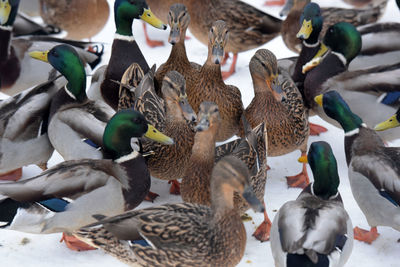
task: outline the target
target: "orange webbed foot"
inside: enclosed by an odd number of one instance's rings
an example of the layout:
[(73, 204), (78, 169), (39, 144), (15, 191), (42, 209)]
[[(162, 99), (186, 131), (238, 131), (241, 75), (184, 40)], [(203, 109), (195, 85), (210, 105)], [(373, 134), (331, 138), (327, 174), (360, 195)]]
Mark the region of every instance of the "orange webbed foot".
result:
[(147, 27), (145, 23), (143, 23), (143, 28), (146, 42), (148, 46), (153, 48), (161, 46), (165, 45), (163, 41), (153, 40), (150, 39), (148, 34), (147, 31)]
[(270, 1), (265, 1), (264, 5), (267, 6), (281, 6), (285, 4), (285, 0), (268, 0)]
[(376, 227), (372, 227), (370, 230), (370, 231), (357, 227), (355, 227), (354, 230), (354, 239), (370, 244), (378, 238), (379, 234)]
[(144, 200), (146, 201), (153, 202), (154, 202), (154, 201), (159, 195), (159, 194), (149, 191), (147, 195)]
[(287, 176), (287, 181), (288, 187), (296, 187), (304, 189), (310, 182), (309, 183), (309, 179), (306, 167), (306, 163), (303, 163), (303, 167), (301, 172), (299, 174), (292, 176)]
[(63, 232), (60, 242), (62, 242), (64, 241), (68, 248), (75, 251), (81, 251), (94, 250), (97, 249), (89, 245), (75, 237), (75, 236), (64, 233)]
[(320, 136), (318, 135), (324, 132), (327, 132), (328, 130), (324, 127), (313, 123), (309, 123), (310, 131), (310, 135), (315, 136)]
[(254, 237), (258, 240), (262, 242), (268, 241), (270, 237), (270, 232), (272, 223), (271, 222), (267, 214), (265, 206), (265, 202), (264, 205), (264, 221), (261, 223), (253, 234)]
[(180, 195), (180, 183), (176, 180), (172, 180), (167, 183), (171, 184), (170, 190), (170, 194), (179, 195)]
[(18, 181), (22, 176), (22, 168), (18, 168), (18, 169), (2, 174), (0, 174), (0, 180), (14, 181)]

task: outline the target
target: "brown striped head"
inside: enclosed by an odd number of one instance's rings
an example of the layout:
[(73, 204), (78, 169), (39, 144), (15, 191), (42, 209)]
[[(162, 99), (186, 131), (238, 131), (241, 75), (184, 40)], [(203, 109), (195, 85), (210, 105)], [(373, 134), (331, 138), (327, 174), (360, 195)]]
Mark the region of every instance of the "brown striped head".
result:
[(176, 112), (175, 117), (184, 117), (188, 121), (192, 122), (196, 121), (196, 115), (192, 108), (188, 102), (186, 92), (186, 83), (184, 78), (179, 72), (175, 71), (169, 71), (165, 76), (162, 83), (162, 92), (163, 96), (167, 103), (167, 105), (173, 105), (178, 107), (174, 109)]
[(185, 37), (187, 28), (188, 28), (190, 21), (190, 16), (185, 5), (181, 4), (173, 4), (170, 8), (167, 19), (168, 19), (168, 23), (170, 27), (170, 33), (168, 41), (173, 45), (179, 42), (184, 42)]
[(209, 128), (213, 128), (215, 127), (219, 128), (221, 117), (220, 117), (218, 105), (213, 102), (207, 102), (207, 101), (201, 103), (199, 108), (198, 117), (198, 123), (195, 128), (197, 132), (205, 131), (209, 129)]
[(278, 68), (276, 56), (270, 51), (266, 49), (259, 49), (251, 59), (249, 67), (253, 80), (265, 80), (269, 87), (270, 88), (278, 93), (283, 92), (279, 84), (278, 77)]
[(211, 62), (215, 64), (219, 64), (221, 63), (224, 56), (224, 49), (227, 43), (228, 39), (228, 28), (225, 22), (221, 20), (218, 20), (213, 23), (210, 29), (209, 34), (209, 56), (211, 56)]

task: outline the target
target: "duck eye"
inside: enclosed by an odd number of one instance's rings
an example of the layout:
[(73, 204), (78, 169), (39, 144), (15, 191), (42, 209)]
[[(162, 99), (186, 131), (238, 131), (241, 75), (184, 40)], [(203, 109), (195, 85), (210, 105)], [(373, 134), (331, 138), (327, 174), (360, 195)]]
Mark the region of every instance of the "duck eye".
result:
[(214, 33), (214, 29), (212, 27), (211, 29), (211, 33)]
[(215, 113), (219, 111), (218, 108), (215, 108), (213, 112)]

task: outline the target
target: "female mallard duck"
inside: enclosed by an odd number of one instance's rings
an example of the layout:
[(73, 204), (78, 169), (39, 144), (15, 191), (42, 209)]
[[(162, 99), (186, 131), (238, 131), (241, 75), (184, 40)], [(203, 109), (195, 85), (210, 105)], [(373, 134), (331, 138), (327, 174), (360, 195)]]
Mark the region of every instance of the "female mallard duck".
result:
[(48, 49), (60, 43), (69, 43), (77, 48), (81, 48), (79, 53), (83, 60), (88, 63), (93, 67), (97, 64), (102, 53), (91, 53), (84, 50), (84, 48), (92, 44), (92, 43), (77, 42), (53, 38), (47, 39), (43, 37), (36, 38), (32, 37), (28, 38), (16, 38), (12, 39), (12, 34), (13, 24), (17, 15), (19, 1), (15, 0), (5, 0), (0, 2), (0, 88), (2, 92), (10, 95), (14, 95), (28, 88), (35, 86), (40, 83), (48, 81), (49, 73), (53, 68), (46, 64), (37, 62), (29, 56), (29, 51), (37, 49)]
[[(209, 102), (203, 102), (200, 106), (200, 110), (198, 114), (199, 121), (196, 127), (196, 135), (189, 162), (182, 178), (181, 189), (182, 199), (186, 202), (201, 204), (210, 206), (212, 201), (211, 196), (211, 188), (210, 183), (212, 170), (216, 162), (224, 156), (229, 155), (235, 156), (245, 162), (252, 175), (251, 181), (251, 185), (258, 198), (262, 201), (264, 196), (267, 173), (267, 164), (266, 160), (267, 150), (267, 140), (265, 124), (261, 124), (253, 130), (250, 129), (245, 138), (239, 139), (215, 148), (216, 137), (221, 123), (218, 107), (215, 103)], [(254, 234), (256, 238), (262, 241), (267, 241), (269, 238), (269, 231), (271, 223), (265, 211), (265, 220), (258, 228)], [(242, 215), (249, 208), (240, 197), (235, 195), (235, 206)]]
[[(347, 22), (357, 26), (363, 25), (375, 22), (382, 16), (387, 3), (387, 1), (384, 1), (370, 9), (360, 9), (328, 8), (321, 8), (321, 11), (324, 22), (321, 36), (324, 36), (329, 27), (339, 22)], [(301, 26), (298, 22), (300, 21), (303, 9), (312, 0), (288, 0), (280, 15), (288, 15), (282, 25), (282, 37), (287, 47), (295, 53), (299, 53), (301, 49), (301, 40), (298, 39), (296, 35), (298, 33)]]
[(196, 63), (189, 62), (186, 52), (185, 44), (184, 44), (187, 28), (190, 22), (190, 16), (186, 7), (182, 4), (175, 4), (170, 7), (167, 20), (171, 29), (169, 39), (168, 41), (172, 44), (172, 49), (169, 57), (167, 61), (159, 67), (155, 75), (156, 87), (161, 88), (162, 81), (167, 72), (174, 70), (178, 72), (184, 76), (188, 88), (193, 88), (197, 82), (197, 77), (201, 66)]
[[(66, 231), (70, 232), (95, 221), (92, 215), (101, 213), (113, 216), (134, 208), (142, 202), (150, 187), (150, 176), (144, 159), (139, 152), (133, 149), (131, 145), (131, 139), (145, 136), (164, 143), (172, 144), (173, 140), (157, 131), (152, 126), (148, 125), (143, 115), (136, 111), (126, 110), (117, 113), (108, 123), (103, 136), (104, 150), (107, 156), (103, 159), (86, 159), (66, 161), (55, 166), (35, 177), (18, 182), (2, 183), (0, 187), (0, 194), (3, 200), (0, 204), (0, 216), (1, 225), (9, 229), (32, 233), (42, 234)], [(61, 209), (56, 207), (57, 201), (63, 203)], [(52, 198), (61, 198), (56, 201)]]
[(209, 43), (209, 30), (215, 20), (221, 20), (225, 21), (229, 30), (229, 39), (226, 44), (225, 51), (233, 53), (233, 58), (231, 66), (228, 72), (221, 73), (225, 79), (234, 73), (237, 60), (237, 54), (260, 46), (279, 35), (281, 27), (281, 20), (263, 12), (244, 2), (236, 0), (205, 0), (201, 1), (193, 0), (186, 0), (185, 4), (188, 8), (191, 18), (191, 23), (188, 28), (196, 38), (205, 45)]
[(78, 39), (90, 38), (100, 32), (105, 25), (109, 17), (109, 7), (106, 0), (88, 0), (84, 1), (78, 0), (40, 0), (40, 15), (46, 23), (55, 25), (68, 32), (67, 38)]
[[(237, 265), (244, 254), (246, 242), (246, 233), (239, 214), (234, 206), (233, 197), (234, 192), (241, 194), (248, 202), (255, 211), (263, 211), (263, 206), (252, 192), (247, 167), (240, 160), (233, 157), (225, 157), (214, 168), (211, 181), (211, 191), (212, 203), (211, 207), (190, 203), (168, 204), (157, 207), (131, 211), (111, 218), (102, 219), (96, 223), (85, 227), (74, 233), (78, 238), (106, 251), (120, 260), (132, 266), (231, 266)], [(125, 241), (141, 239), (142, 237), (152, 245), (145, 247)]]
[(220, 64), (224, 54), (224, 50), (228, 40), (228, 27), (226, 23), (222, 21), (215, 21), (209, 31), (208, 56), (206, 61), (200, 70), (197, 82), (194, 87), (187, 87), (187, 92), (189, 103), (197, 113), (200, 105), (203, 101), (210, 101), (214, 102), (218, 105), (222, 123), (221, 124), (220, 131), (218, 132), (216, 141), (223, 141), (240, 132), (240, 121), (243, 111), (243, 104), (241, 98), (241, 94), (238, 88), (234, 86), (225, 84), (222, 77)]
[[(307, 142), (309, 133), (308, 114), (307, 110), (303, 102), (302, 95), (291, 80), (288, 74), (283, 74), (278, 76), (278, 71), (277, 60), (274, 54), (268, 50), (264, 49), (259, 49), (251, 59), (249, 67), (253, 82), (254, 90), (254, 97), (252, 101), (245, 111), (245, 115), (250, 124), (253, 128), (263, 122), (267, 124), (268, 140), (268, 156), (278, 156), (286, 154), (298, 149), (301, 150), (302, 155), (305, 155), (307, 151)], [(308, 185), (309, 181), (307, 173), (306, 164), (303, 164), (302, 172), (299, 175), (288, 177), (288, 185), (294, 187), (304, 187)], [(285, 101), (277, 92), (277, 91), (285, 93)]]
[[(393, 91), (398, 90), (400, 85), (398, 80), (391, 77), (397, 77), (400, 73), (400, 64), (385, 66), (380, 66), (358, 71), (347, 72), (347, 66), (358, 53), (361, 47), (361, 38), (359, 33), (351, 24), (345, 23), (338, 23), (331, 27), (324, 38), (320, 50), (310, 64), (307, 63), (304, 68), (305, 72), (315, 62), (319, 65), (307, 73), (304, 83), (304, 90), (305, 100), (308, 106), (322, 118), (327, 121), (337, 125), (335, 121), (326, 116), (322, 109), (312, 99), (318, 95), (333, 90), (338, 90), (343, 97), (361, 117), (368, 125), (375, 125), (388, 117), (394, 113), (396, 109), (394, 107), (388, 106), (377, 101), (377, 96), (371, 93), (376, 91), (380, 92)], [(392, 140), (399, 137), (399, 128), (379, 133), (386, 140)], [(331, 52), (325, 56), (322, 61), (321, 56), (326, 50), (326, 46), (330, 47)], [(370, 112), (370, 110), (379, 110), (379, 112)], [(365, 106), (370, 107), (365, 110)]]
[[(145, 0), (130, 1), (128, 0), (116, 0), (114, 4), (114, 12), (116, 28), (116, 32), (112, 46), (111, 57), (104, 74), (102, 83), (96, 83), (95, 87), (91, 86), (89, 96), (93, 99), (101, 99), (109, 105), (116, 111), (118, 107), (118, 103), (119, 85), (114, 81), (120, 81), (122, 76), (127, 68), (133, 63), (137, 62), (146, 74), (150, 69), (133, 36), (132, 29), (132, 24), (134, 19), (141, 19), (157, 28), (166, 30), (167, 26), (154, 15), (149, 8)], [(100, 84), (100, 88), (97, 86)]]
[(300, 194), (296, 200), (287, 202), (280, 208), (273, 221), (271, 232), (271, 250), (277, 267), (292, 266), (344, 266), (351, 253), (353, 245), (353, 233), (352, 224), (348, 214), (344, 208), (338, 188), (340, 182), (337, 167), (337, 163), (329, 144), (325, 142), (315, 142), (311, 144), (308, 155), (301, 158), (303, 162), (309, 162), (311, 168), (314, 176), (314, 182), (305, 188)]
[(324, 110), (328, 116), (339, 122), (345, 133), (345, 147), (346, 159), (349, 170), (349, 179), (353, 195), (360, 208), (364, 214), (372, 230), (368, 231), (356, 227), (354, 238), (358, 240), (366, 242), (370, 244), (378, 237), (377, 226), (389, 226), (400, 232), (400, 168), (399, 164), (400, 160), (400, 148), (396, 147), (385, 147), (384, 143), (377, 133), (365, 125), (360, 117), (353, 113), (343, 98), (336, 91), (332, 91), (318, 96), (314, 99)]
[[(50, 110), (48, 130), (48, 136), (53, 146), (61, 155), (66, 160), (74, 160), (86, 158), (99, 159), (103, 158), (103, 153), (96, 148), (102, 146), (102, 134), (107, 123), (114, 113), (114, 110), (104, 103), (100, 101), (93, 101), (88, 99), (86, 95), (86, 74), (83, 64), (75, 50), (71, 47), (66, 45), (58, 45), (48, 51), (42, 52), (31, 52), (31, 56), (35, 58), (49, 63), (67, 79), (68, 83), (53, 97)], [(88, 139), (96, 144), (96, 147), (89, 143), (85, 143), (86, 139)]]

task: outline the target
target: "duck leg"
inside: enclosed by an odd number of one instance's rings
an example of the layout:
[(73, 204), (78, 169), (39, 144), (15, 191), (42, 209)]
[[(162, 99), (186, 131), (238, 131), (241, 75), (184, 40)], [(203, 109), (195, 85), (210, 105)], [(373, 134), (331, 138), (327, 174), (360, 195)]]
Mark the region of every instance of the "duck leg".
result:
[(270, 237), (270, 232), (272, 223), (271, 222), (267, 214), (265, 206), (265, 201), (264, 203), (264, 221), (261, 223), (253, 234), (254, 237), (261, 242), (268, 241)]
[(310, 135), (315, 136), (320, 136), (318, 135), (324, 132), (327, 132), (328, 131), (325, 127), (309, 122), (310, 131)]
[(167, 183), (171, 184), (170, 190), (170, 194), (180, 195), (180, 183), (176, 180), (171, 180)]
[(281, 6), (285, 4), (285, 0), (268, 0), (263, 4), (266, 6)]
[(72, 235), (66, 234), (68, 233), (63, 233), (60, 242), (62, 242), (64, 241), (68, 248), (75, 251), (81, 251), (94, 250), (97, 249), (81, 241)]
[(18, 168), (18, 169), (2, 174), (0, 174), (0, 180), (16, 181), (20, 179), (22, 176), (22, 168)]
[(370, 231), (357, 227), (355, 227), (354, 230), (354, 239), (365, 242), (369, 244), (370, 244), (378, 238), (379, 234), (377, 231), (377, 227), (371, 227)]
[(229, 71), (225, 72), (222, 72), (222, 76), (224, 80), (228, 78), (234, 73), (235, 73), (235, 69), (237, 61), (238, 55), (237, 53), (234, 53), (232, 63), (230, 67)]
[[(287, 176), (287, 181), (288, 187), (298, 187), (304, 189), (309, 183), (309, 179), (307, 171), (306, 163), (303, 163), (302, 171), (298, 174), (293, 176)], [(306, 156), (306, 152), (302, 152), (301, 156)]]
[(155, 40), (151, 40), (148, 35), (147, 28), (147, 27), (146, 23), (143, 23), (143, 28), (146, 41), (147, 45), (153, 48), (156, 47), (165, 45), (164, 44), (164, 42), (162, 41)]
[(154, 201), (159, 195), (159, 194), (149, 191), (147, 195), (144, 200), (151, 202), (155, 202)]
[(223, 60), (221, 63), (221, 67), (222, 66), (226, 64), (228, 59), (229, 59), (229, 53), (225, 52)]

